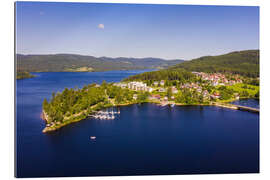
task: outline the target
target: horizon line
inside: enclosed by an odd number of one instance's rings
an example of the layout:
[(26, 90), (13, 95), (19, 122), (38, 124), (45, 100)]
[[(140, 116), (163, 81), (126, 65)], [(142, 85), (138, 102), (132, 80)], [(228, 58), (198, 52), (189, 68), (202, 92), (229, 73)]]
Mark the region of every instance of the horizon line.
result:
[(17, 53), (15, 52), (16, 55), (22, 55), (26, 56), (33, 55), (65, 55), (72, 55), (83, 56), (87, 56), (97, 58), (109, 58), (113, 59), (122, 58), (139, 59), (143, 59), (152, 58), (164, 60), (168, 61), (179, 60), (189, 61), (195, 59), (207, 56), (218, 56), (227, 54), (235, 52), (245, 51), (258, 50), (258, 51), (261, 49), (257, 48), (259, 49), (250, 49), (240, 50), (236, 50), (221, 54), (211, 55), (206, 55), (200, 56), (196, 58), (187, 59), (179, 58), (169, 59), (158, 57), (149, 56), (145, 57), (129, 57), (119, 56), (115, 57), (103, 56), (96, 56), (83, 54), (73, 53), (43, 53), (45, 54), (39, 53), (27, 54), (21, 53)]

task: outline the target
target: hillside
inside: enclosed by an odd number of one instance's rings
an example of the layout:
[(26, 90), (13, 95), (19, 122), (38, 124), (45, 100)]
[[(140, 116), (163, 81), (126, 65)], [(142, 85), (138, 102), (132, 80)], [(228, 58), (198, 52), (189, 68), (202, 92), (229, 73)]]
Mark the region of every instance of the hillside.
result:
[(244, 51), (237, 51), (222, 55), (216, 56), (206, 56), (195, 59), (178, 64), (169, 68), (172, 70), (181, 68), (187, 70), (187, 71), (208, 72), (228, 72), (250, 77), (258, 77), (259, 75), (259, 50), (248, 50)]
[(164, 69), (163, 70), (147, 72), (131, 76), (130, 76), (122, 81), (149, 81), (149, 83), (153, 83), (153, 81), (158, 81), (163, 80), (174, 81), (185, 82), (189, 82), (195, 79), (195, 75), (194, 75), (190, 72), (186, 71), (182, 69), (176, 69), (172, 70)]
[(115, 58), (102, 57), (98, 58), (93, 56), (86, 56), (71, 54), (65, 54), (43, 55), (25, 55), (17, 54), (17, 68), (19, 71), (38, 72), (61, 72), (68, 71), (72, 72), (95, 71), (122, 70), (137, 69), (162, 69), (174, 65), (181, 63), (184, 60), (167, 60), (156, 58), (123, 58), (125, 57)]

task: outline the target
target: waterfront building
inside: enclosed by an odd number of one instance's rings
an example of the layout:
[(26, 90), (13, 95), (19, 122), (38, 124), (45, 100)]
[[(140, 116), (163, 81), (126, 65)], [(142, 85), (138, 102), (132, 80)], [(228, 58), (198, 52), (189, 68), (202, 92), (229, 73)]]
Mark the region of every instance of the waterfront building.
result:
[(216, 99), (220, 98), (220, 94), (216, 92), (210, 96), (212, 99)]

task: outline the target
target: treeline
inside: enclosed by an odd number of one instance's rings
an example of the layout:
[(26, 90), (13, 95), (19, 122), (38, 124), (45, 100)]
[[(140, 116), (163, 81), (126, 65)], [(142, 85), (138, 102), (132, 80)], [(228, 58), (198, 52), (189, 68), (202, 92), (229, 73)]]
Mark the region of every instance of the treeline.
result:
[(179, 82), (183, 83), (190, 82), (194, 81), (196, 78), (197, 77), (190, 72), (189, 72), (182, 69), (177, 69), (173, 70), (163, 70), (148, 72), (142, 73), (137, 75), (131, 76), (123, 80), (124, 81), (144, 81), (149, 83), (147, 84), (151, 84), (155, 81), (166, 80), (166, 83), (169, 82), (177, 81), (179, 84)]
[(243, 76), (250, 77), (254, 78), (259, 76), (259, 50), (249, 50), (245, 51), (239, 51), (226, 54), (217, 56), (206, 56), (195, 59), (188, 61), (186, 61), (180, 64), (171, 67), (170, 69), (173, 70), (180, 68), (182, 68), (188, 71), (207, 72), (215, 72), (228, 73), (239, 74)]

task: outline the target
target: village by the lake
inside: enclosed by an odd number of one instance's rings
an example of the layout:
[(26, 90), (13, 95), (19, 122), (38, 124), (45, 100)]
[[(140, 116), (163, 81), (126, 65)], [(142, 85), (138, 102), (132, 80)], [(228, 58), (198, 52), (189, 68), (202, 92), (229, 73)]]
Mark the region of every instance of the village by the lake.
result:
[(44, 177), (119, 176), (241, 173), (260, 173), (260, 107), (261, 91), (259, 31), (260, 10), (259, 6), (198, 5), (119, 3), (37, 2), (14, 2), (15, 46), (15, 119), (15, 176), (19, 178)]
[[(62, 94), (58, 93), (55, 95), (61, 98), (61, 96), (66, 97), (72, 90), (72, 94), (79, 94), (83, 91), (90, 94), (84, 96), (84, 98), (94, 98), (91, 96), (100, 96), (99, 99), (94, 100), (94, 103), (87, 104), (81, 108), (76, 109), (75, 111), (72, 105), (73, 110), (60, 114), (52, 110), (53, 102), (48, 103), (46, 99), (43, 103), (43, 112), (42, 117), (46, 120), (47, 124), (43, 132), (48, 132), (53, 131), (73, 122), (77, 122), (86, 118), (91, 117), (102, 120), (112, 120), (115, 118), (115, 114), (120, 114), (119, 109), (117, 112), (104, 110), (108, 108), (139, 103), (154, 103), (161, 106), (171, 106), (172, 108), (176, 105), (210, 105), (233, 109), (237, 110), (238, 109), (254, 112), (259, 112), (258, 109), (242, 106), (233, 105), (229, 103), (236, 100), (250, 98), (259, 98), (259, 87), (255, 85), (259, 83), (259, 78), (248, 78), (235, 74), (228, 73), (224, 74), (220, 73), (190, 72), (191, 81), (187, 83), (180, 82), (177, 80), (165, 80), (155, 81), (151, 80), (141, 81), (130, 81), (129, 78), (125, 79), (121, 82), (115, 83), (106, 83), (105, 81), (101, 84), (93, 84), (85, 86), (82, 90), (65, 89), (65, 90)], [(252, 81), (254, 85), (245, 83)], [(95, 91), (94, 94), (88, 92)], [(54, 94), (53, 96), (52, 102), (55, 98)], [(64, 103), (63, 100), (58, 103)]]

